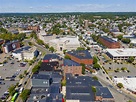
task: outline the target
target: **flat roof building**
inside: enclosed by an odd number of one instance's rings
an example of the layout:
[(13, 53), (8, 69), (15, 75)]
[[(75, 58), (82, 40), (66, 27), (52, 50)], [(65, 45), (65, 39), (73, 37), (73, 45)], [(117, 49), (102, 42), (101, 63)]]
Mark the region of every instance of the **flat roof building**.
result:
[(24, 46), (26, 47), (22, 47), (18, 49), (16, 49), (16, 50), (12, 52), (12, 55), (19, 60), (31, 60), (38, 55), (38, 51), (37, 51), (36, 47)]
[(126, 60), (130, 57), (134, 57), (136, 61), (136, 49), (134, 48), (124, 48), (126, 49), (120, 48), (122, 49), (106, 49), (107, 53), (106, 53), (111, 59), (116, 60)]
[(99, 40), (102, 44), (108, 48), (120, 48), (120, 43), (117, 41), (107, 37), (108, 36), (101, 36), (99, 39)]
[(57, 50), (56, 53), (63, 53), (63, 50), (69, 50), (67, 51), (76, 50), (79, 46), (80, 48), (80, 43), (77, 37), (73, 36), (66, 36), (68, 37), (58, 38), (54, 39), (49, 41), (49, 46), (51, 46), (55, 48)]
[(88, 51), (89, 50), (84, 50), (80, 51), (69, 51), (65, 54), (68, 55), (71, 59), (72, 60), (80, 64), (82, 63), (85, 64), (89, 65), (93, 64), (93, 59), (91, 55)]

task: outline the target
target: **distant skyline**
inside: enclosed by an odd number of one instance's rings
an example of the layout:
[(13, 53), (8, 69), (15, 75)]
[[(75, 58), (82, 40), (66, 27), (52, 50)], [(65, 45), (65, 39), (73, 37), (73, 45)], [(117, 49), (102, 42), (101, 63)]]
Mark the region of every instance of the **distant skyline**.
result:
[(48, 13), (65, 12), (136, 12), (136, 0), (0, 0), (0, 13)]

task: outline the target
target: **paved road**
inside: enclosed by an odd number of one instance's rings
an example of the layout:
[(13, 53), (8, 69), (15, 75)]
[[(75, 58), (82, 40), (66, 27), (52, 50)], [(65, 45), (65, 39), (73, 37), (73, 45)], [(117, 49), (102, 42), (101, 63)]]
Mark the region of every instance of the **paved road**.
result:
[[(37, 58), (39, 60), (36, 62), (31, 66), (30, 66), (28, 70), (29, 74), (28, 77), (27, 75), (23, 80), (22, 78), (21, 84), (22, 82), (22, 87), (24, 87), (24, 89), (30, 89), (31, 87), (31, 79), (32, 73), (32, 69), (38, 62), (39, 61), (43, 58), (42, 57), (40, 54)], [(40, 50), (43, 54), (45, 52), (47, 54), (51, 53), (51, 52), (47, 50), (47, 49), (42, 46), (38, 45), (38, 44), (31, 40), (33, 44), (35, 45), (33, 46), (36, 46), (38, 50)], [(16, 101), (17, 102), (22, 102), (21, 98), (19, 96)], [(30, 40), (25, 40), (26, 43), (29, 42)], [(28, 44), (26, 44), (26, 45), (27, 45)], [(30, 78), (29, 76), (30, 75)]]
[[(96, 75), (103, 86), (108, 87), (112, 94), (115, 99), (115, 102), (127, 102), (129, 100), (133, 100), (131, 101), (136, 102), (136, 98), (129, 94), (125, 92), (121, 92), (120, 90), (117, 90), (117, 87), (112, 85), (111, 86), (111, 82), (101, 76), (96, 74), (95, 77)], [(94, 75), (87, 73), (89, 74), (85, 74), (88, 76), (94, 76)]]

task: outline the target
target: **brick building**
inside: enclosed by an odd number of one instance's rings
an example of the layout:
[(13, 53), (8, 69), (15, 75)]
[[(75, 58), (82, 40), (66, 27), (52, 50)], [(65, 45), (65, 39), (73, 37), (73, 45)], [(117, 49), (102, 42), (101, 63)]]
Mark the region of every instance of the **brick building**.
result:
[(72, 60), (80, 64), (83, 63), (83, 64), (92, 65), (93, 63), (93, 59), (89, 52), (87, 50), (84, 50), (80, 51), (70, 51), (65, 54), (71, 58), (71, 60)]
[(2, 45), (2, 49), (4, 53), (9, 53), (9, 52), (14, 50), (20, 48), (20, 42), (16, 40), (17, 41), (13, 41), (5, 43)]
[(28, 28), (28, 30), (32, 30), (36, 32), (39, 32), (40, 28), (39, 26), (28, 26), (27, 30)]
[(108, 48), (120, 48), (120, 43), (119, 42), (107, 37), (108, 36), (101, 36), (99, 39), (99, 40), (102, 44)]
[(68, 59), (64, 59), (66, 60), (63, 60), (63, 64), (62, 68), (64, 71), (64, 75), (65, 77), (66, 73), (71, 73), (73, 75), (82, 75), (82, 66), (76, 62)]

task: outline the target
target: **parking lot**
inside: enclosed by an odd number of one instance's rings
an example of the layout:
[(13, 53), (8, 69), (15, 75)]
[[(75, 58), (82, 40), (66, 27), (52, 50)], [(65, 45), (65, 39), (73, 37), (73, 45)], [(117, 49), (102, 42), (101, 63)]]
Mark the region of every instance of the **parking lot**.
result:
[[(18, 81), (19, 83), (20, 78), (19, 80), (19, 75), (25, 73), (23, 72), (29, 68), (29, 66), (26, 62), (26, 65), (22, 67), (18, 65), (23, 62), (19, 62), (18, 60), (11, 57), (9, 59), (9, 56), (7, 56), (0, 59), (5, 60), (6, 60), (6, 63), (2, 64), (5, 66), (0, 66), (0, 79), (5, 79), (0, 81), (0, 82), (5, 83), (4, 85), (0, 85), (0, 97), (5, 93), (3, 92), (7, 91), (10, 85), (14, 84), (15, 85)], [(15, 79), (11, 81), (10, 82), (11, 79)], [(0, 55), (0, 57), (2, 56), (4, 55)]]

